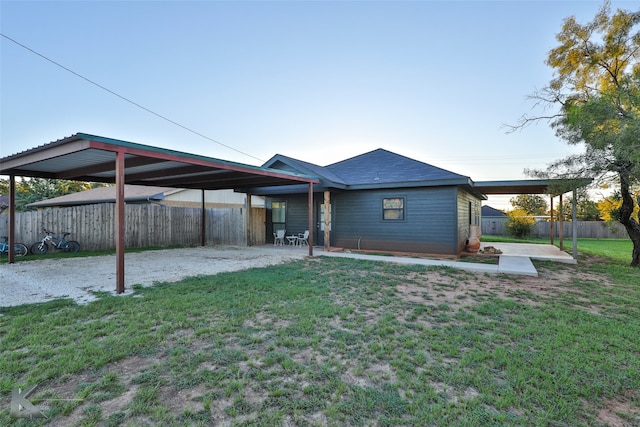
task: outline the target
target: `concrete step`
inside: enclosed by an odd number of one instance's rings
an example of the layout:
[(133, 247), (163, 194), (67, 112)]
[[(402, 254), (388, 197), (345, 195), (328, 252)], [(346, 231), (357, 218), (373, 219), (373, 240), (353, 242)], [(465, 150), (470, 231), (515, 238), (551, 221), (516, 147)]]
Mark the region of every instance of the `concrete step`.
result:
[(500, 255), (499, 259), (498, 272), (505, 274), (517, 274), (538, 277), (538, 273), (533, 264), (530, 258), (522, 256), (518, 256)]

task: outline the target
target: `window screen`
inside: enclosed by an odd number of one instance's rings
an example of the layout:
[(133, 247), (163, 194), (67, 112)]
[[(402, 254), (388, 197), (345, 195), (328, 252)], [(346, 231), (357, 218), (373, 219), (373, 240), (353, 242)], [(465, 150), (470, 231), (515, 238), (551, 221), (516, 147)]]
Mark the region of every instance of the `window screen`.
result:
[(404, 198), (399, 197), (397, 198), (384, 198), (382, 203), (383, 205), (383, 220), (404, 220)]

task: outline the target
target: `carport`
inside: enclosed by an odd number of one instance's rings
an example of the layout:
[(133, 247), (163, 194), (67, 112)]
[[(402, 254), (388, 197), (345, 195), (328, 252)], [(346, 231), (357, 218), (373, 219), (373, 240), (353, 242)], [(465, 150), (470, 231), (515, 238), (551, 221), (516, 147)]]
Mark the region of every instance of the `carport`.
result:
[[(554, 197), (559, 196), (561, 205), (563, 194), (568, 192), (572, 192), (572, 220), (573, 258), (577, 260), (577, 189), (590, 184), (592, 179), (547, 179), (529, 180), (485, 181), (475, 182), (474, 185), (477, 190), (486, 195), (497, 195), (546, 194), (550, 196), (550, 208), (553, 213), (553, 203)], [(560, 215), (559, 228), (559, 238), (560, 250), (563, 250), (562, 219)], [(551, 225), (550, 242), (553, 246), (554, 240), (554, 219), (552, 214), (550, 219)]]
[[(195, 189), (202, 189), (202, 213), (204, 217), (204, 190), (232, 189), (242, 192), (248, 188), (308, 184), (309, 229), (312, 229), (313, 184), (320, 182), (314, 177), (296, 174), (285, 171), (259, 167), (140, 144), (81, 133), (0, 159), (0, 175), (8, 175), (10, 180), (9, 209), (9, 263), (15, 262), (13, 247), (15, 240), (15, 176), (72, 180), (116, 184), (116, 293), (124, 293), (125, 275), (125, 263), (124, 184), (130, 184)], [(309, 241), (309, 256), (313, 256), (313, 243), (311, 235)], [(205, 230), (201, 230), (201, 244), (204, 245)], [(251, 198), (247, 196), (249, 212)], [(206, 227), (203, 219), (202, 228)]]

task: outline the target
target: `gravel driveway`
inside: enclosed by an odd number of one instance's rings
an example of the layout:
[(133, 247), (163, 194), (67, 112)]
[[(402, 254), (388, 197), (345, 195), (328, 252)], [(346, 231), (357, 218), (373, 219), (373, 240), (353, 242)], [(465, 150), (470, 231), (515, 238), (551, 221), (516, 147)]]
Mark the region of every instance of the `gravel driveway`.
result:
[[(79, 303), (86, 303), (97, 298), (91, 293), (97, 291), (115, 293), (116, 259), (115, 255), (39, 260), (32, 256), (32, 260), (0, 265), (0, 307), (11, 306), (48, 301), (61, 298), (71, 298)], [(308, 251), (301, 248), (276, 248), (272, 246), (248, 247), (209, 246), (203, 247), (160, 250), (130, 253), (125, 254), (125, 295), (132, 293), (132, 286), (136, 284), (150, 286), (158, 282), (175, 282), (190, 276), (214, 274), (221, 272), (233, 271), (282, 263), (294, 259), (300, 259), (308, 255)]]

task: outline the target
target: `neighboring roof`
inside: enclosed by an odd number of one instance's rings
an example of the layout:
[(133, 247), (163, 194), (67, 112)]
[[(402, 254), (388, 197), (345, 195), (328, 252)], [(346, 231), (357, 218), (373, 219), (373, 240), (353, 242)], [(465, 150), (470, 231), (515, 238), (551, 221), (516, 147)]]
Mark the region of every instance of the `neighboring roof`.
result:
[[(33, 208), (37, 208), (59, 206), (72, 206), (102, 203), (115, 203), (116, 199), (116, 187), (112, 186), (91, 189), (28, 204), (27, 207)], [(170, 193), (176, 191), (176, 189), (164, 187), (143, 186), (133, 185), (124, 185), (124, 201), (130, 203), (164, 199), (166, 193)]]
[[(473, 193), (477, 193), (473, 188), (473, 183), (469, 177), (455, 173), (382, 149), (378, 149), (324, 167), (277, 154), (263, 166), (267, 167), (310, 174), (318, 176), (323, 187), (349, 190), (383, 188), (416, 187), (450, 185), (459, 185), (464, 186)], [(276, 189), (268, 189), (274, 192), (283, 192)], [(301, 192), (305, 189), (296, 186)], [(478, 193), (479, 198), (483, 196)]]
[(481, 207), (481, 213), (482, 217), (505, 217), (508, 215), (502, 211), (499, 210), (487, 205), (485, 205)]
[(7, 175), (112, 183), (116, 182), (116, 159), (119, 152), (124, 158), (124, 175), (126, 184), (214, 190), (219, 189), (240, 189), (260, 186), (306, 184), (318, 182), (316, 178), (279, 170), (264, 168), (192, 154), (82, 133), (78, 134), (0, 159), (0, 174)]

